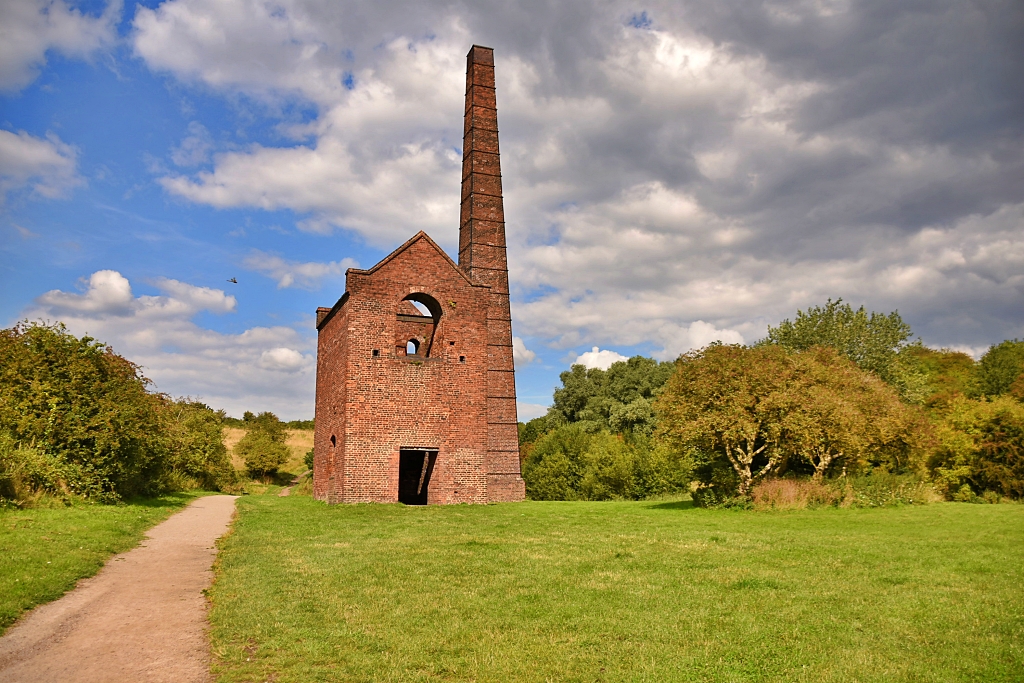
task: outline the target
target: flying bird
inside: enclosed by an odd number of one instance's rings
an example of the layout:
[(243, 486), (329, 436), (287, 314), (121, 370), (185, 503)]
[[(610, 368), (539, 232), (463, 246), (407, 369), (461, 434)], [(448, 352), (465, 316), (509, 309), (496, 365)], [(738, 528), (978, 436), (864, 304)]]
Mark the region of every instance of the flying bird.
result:
[(231, 283), (237, 284), (238, 282), (236, 278), (234, 277), (231, 278), (227, 280), (227, 281)]

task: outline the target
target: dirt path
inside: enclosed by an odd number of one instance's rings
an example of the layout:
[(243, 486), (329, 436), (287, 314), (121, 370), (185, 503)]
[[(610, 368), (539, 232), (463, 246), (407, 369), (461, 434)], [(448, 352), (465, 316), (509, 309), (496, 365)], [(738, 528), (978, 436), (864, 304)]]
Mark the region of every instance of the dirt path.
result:
[(81, 581), (76, 588), (58, 600), (37, 608), (0, 638), (0, 681), (26, 683), (58, 681), (65, 682), (161, 681), (186, 682), (210, 680), (205, 596), (201, 592), (213, 582), (214, 541), (226, 532), (234, 510), (234, 496), (203, 496), (150, 531), (146, 540), (133, 550), (113, 557), (96, 576)]

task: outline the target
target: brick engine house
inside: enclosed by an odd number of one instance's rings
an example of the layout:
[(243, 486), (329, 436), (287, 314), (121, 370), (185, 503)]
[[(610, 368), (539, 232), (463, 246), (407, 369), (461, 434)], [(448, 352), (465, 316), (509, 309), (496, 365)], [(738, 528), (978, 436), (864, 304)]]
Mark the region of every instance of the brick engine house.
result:
[(422, 231), (369, 270), (348, 269), (345, 293), (332, 308), (317, 309), (318, 348), (316, 389), (314, 496), (329, 503), (396, 502), (411, 504), (479, 503), (524, 500), (525, 490), (520, 470), (505, 235), (499, 157), (493, 49), (474, 46), (467, 55), (467, 69), (459, 252), (457, 264)]

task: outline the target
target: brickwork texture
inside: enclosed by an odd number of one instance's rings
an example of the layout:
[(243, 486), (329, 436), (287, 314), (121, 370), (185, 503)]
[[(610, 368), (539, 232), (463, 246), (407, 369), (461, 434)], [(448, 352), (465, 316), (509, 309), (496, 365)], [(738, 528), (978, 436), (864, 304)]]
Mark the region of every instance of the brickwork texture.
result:
[(345, 293), (333, 307), (317, 309), (318, 343), (314, 456), (314, 497), (331, 503), (397, 502), (400, 455), (404, 449), (437, 452), (426, 486), (428, 504), (506, 502), (524, 500), (525, 489), (520, 470), (505, 235), (499, 156), (493, 49), (475, 46), (468, 53), (459, 251), (457, 264), (422, 231), (369, 270), (348, 269)]

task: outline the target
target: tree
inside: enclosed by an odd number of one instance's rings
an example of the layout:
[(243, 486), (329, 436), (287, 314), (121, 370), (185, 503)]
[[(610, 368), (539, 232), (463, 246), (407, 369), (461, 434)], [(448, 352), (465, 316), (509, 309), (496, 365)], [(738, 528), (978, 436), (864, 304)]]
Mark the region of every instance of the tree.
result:
[(650, 443), (647, 436), (625, 436), (613, 434), (605, 430), (589, 431), (581, 422), (560, 426), (547, 433), (536, 442), (523, 466), (523, 474), (529, 498), (536, 500), (576, 500), (643, 499), (651, 496), (685, 489), (689, 481), (688, 463), (674, 456), (665, 449)]
[(246, 433), (235, 447), (236, 453), (244, 459), (247, 471), (253, 476), (265, 477), (272, 476), (289, 459), (289, 450), (285, 443), (286, 435), (285, 425), (272, 412), (262, 412), (246, 421), (248, 428)]
[(923, 424), (917, 410), (905, 405), (894, 390), (873, 374), (860, 369), (829, 347), (815, 347), (792, 357), (795, 371), (787, 389), (777, 397), (768, 399), (780, 402), (778, 413), (781, 417), (780, 446), (788, 457), (805, 461), (813, 467), (815, 479), (821, 480), (833, 465), (860, 468), (866, 465), (883, 465), (891, 471), (905, 468), (916, 445), (918, 428)]
[(1024, 371), (1024, 341), (1015, 339), (1004, 341), (997, 345), (991, 346), (982, 357), (978, 365), (978, 388), (981, 394), (993, 397), (1009, 393), (1013, 384)]
[(615, 362), (607, 371), (596, 368), (589, 369), (581, 365), (573, 365), (570, 370), (559, 374), (563, 386), (554, 392), (554, 404), (544, 420), (553, 427), (565, 423), (589, 423), (593, 429), (610, 429), (617, 432), (634, 431), (652, 432), (654, 415), (650, 404), (674, 370), (672, 362), (661, 362), (641, 356), (635, 356), (623, 361)]
[(977, 363), (966, 353), (946, 349), (936, 350), (920, 345), (912, 345), (907, 348), (907, 353), (915, 359), (925, 376), (924, 406), (935, 412), (943, 412), (952, 400), (959, 396), (974, 396), (978, 394), (977, 375)]
[(751, 347), (715, 345), (683, 356), (656, 404), (660, 420), (659, 435), (684, 452), (689, 449), (697, 454), (696, 474), (704, 489), (717, 500), (735, 495), (746, 496), (757, 479), (805, 468), (821, 479), (840, 465), (858, 469), (871, 466), (897, 472), (910, 466), (919, 440), (920, 409), (905, 405), (893, 390), (872, 373), (860, 369), (829, 347), (815, 347), (797, 354), (774, 345)]
[(200, 401), (185, 398), (177, 401), (167, 401), (165, 407), (164, 432), (168, 441), (170, 476), (175, 480), (170, 487), (179, 489), (200, 488), (211, 490), (222, 490), (235, 482), (236, 474), (223, 441), (223, 411), (216, 411)]
[(705, 484), (712, 484), (716, 476), (725, 485), (715, 461), (725, 460), (736, 476), (736, 494), (747, 496), (755, 480), (768, 475), (779, 467), (785, 455), (779, 443), (786, 403), (779, 397), (787, 388), (794, 371), (792, 362), (785, 348), (772, 345), (750, 348), (734, 345), (714, 344), (704, 349), (685, 354), (676, 362), (676, 369), (656, 403), (660, 424), (658, 433), (680, 452), (696, 451), (702, 455)]
[(868, 313), (862, 305), (856, 312), (840, 298), (835, 301), (829, 299), (823, 307), (810, 307), (806, 312), (798, 311), (795, 321), (784, 320), (776, 327), (769, 327), (767, 336), (760, 344), (775, 344), (792, 351), (804, 351), (816, 346), (831, 347), (863, 369), (873, 372), (895, 388), (906, 400), (919, 401), (923, 398), (925, 376), (909, 349), (913, 346), (907, 343), (912, 335), (911, 327), (904, 322), (896, 311), (886, 314), (874, 312)]
[(948, 497), (957, 500), (971, 500), (987, 491), (1018, 499), (1024, 497), (1024, 405), (1010, 396), (974, 400), (960, 396), (952, 402), (938, 430), (938, 445), (928, 462), (940, 487)]
[(163, 486), (168, 462), (161, 415), (164, 398), (148, 391), (149, 382), (135, 364), (118, 355), (108, 346), (89, 337), (76, 338), (61, 324), (23, 323), (0, 332), (0, 432), (8, 434), (16, 449), (30, 449), (47, 463), (46, 487), (111, 501), (124, 497), (158, 492)]

